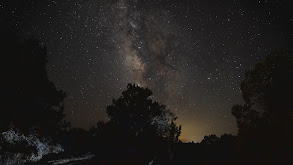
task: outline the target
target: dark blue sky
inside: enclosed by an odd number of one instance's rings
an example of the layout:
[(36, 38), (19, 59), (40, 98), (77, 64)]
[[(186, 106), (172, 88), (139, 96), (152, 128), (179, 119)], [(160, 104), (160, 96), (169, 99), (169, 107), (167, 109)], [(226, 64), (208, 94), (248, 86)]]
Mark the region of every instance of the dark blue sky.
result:
[(88, 128), (100, 120), (107, 120), (105, 109), (106, 105), (110, 104), (113, 98), (117, 98), (126, 87), (127, 83), (135, 83), (153, 90), (153, 99), (165, 104), (179, 117), (177, 122), (183, 126), (181, 139), (185, 141), (200, 141), (204, 135), (230, 133), (236, 134), (237, 130), (235, 120), (231, 113), (231, 108), (234, 104), (243, 103), (239, 86), (244, 77), (244, 72), (254, 66), (256, 62), (261, 61), (272, 50), (279, 48), (292, 48), (293, 30), (293, 23), (292, 4), (285, 0), (249, 0), (229, 0), (222, 2), (215, 0), (82, 0), (53, 1), (23, 0), (16, 1), (5, 0), (0, 3), (1, 24), (9, 28), (18, 35), (26, 38), (32, 36), (39, 39), (48, 47), (49, 57), (48, 69), (50, 78), (58, 88), (64, 90), (67, 94), (65, 102), (65, 110), (67, 117), (75, 126)]

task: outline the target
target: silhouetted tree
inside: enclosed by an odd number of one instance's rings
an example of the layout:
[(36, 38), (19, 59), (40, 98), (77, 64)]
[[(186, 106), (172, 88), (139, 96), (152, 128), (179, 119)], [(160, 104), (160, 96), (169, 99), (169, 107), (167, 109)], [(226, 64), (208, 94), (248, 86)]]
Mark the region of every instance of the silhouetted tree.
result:
[(293, 56), (286, 51), (275, 51), (268, 55), (265, 61), (257, 63), (253, 69), (246, 72), (245, 77), (241, 84), (242, 93), (245, 103), (244, 105), (235, 105), (232, 109), (232, 113), (236, 118), (238, 129), (239, 141), (242, 151), (246, 152), (246, 154), (254, 158), (252, 160), (257, 160), (261, 157), (269, 160), (273, 156), (279, 155), (278, 158), (287, 156), (285, 150), (292, 147), (293, 131), (293, 123), (291, 114), (293, 109), (293, 63)]
[(22, 132), (26, 133), (33, 127), (39, 134), (55, 136), (59, 128), (60, 123), (64, 117), (63, 110), (63, 101), (65, 94), (63, 91), (57, 90), (55, 86), (48, 78), (46, 67), (47, 59), (47, 49), (39, 41), (34, 39), (22, 40), (16, 37), (9, 32), (1, 31), (0, 46), (0, 55), (1, 77), (0, 86), (1, 90), (0, 119), (0, 132), (8, 130), (11, 124)]
[(211, 135), (205, 136), (203, 140), (202, 139), (201, 144), (218, 144), (220, 142), (220, 138), (213, 134)]
[[(115, 150), (111, 155), (117, 158), (117, 157), (121, 156), (122, 158), (131, 157), (131, 160), (137, 163), (140, 161), (146, 163), (154, 158), (158, 160), (170, 156), (172, 157), (174, 146), (178, 141), (179, 136), (181, 132), (181, 126), (176, 126), (175, 121), (177, 118), (174, 113), (167, 109), (166, 106), (151, 100), (152, 91), (147, 88), (144, 88), (134, 85), (128, 83), (127, 90), (123, 91), (121, 97), (117, 99), (113, 99), (112, 104), (108, 106), (106, 111), (109, 117), (109, 121), (105, 123), (100, 121), (98, 124), (96, 136), (111, 144), (108, 148), (112, 146), (112, 151)], [(115, 152), (118, 154), (115, 156)]]
[(142, 88), (136, 85), (128, 84), (127, 90), (122, 92), (122, 96), (116, 100), (113, 99), (112, 105), (107, 106), (107, 113), (110, 119), (109, 123), (110, 122), (120, 127), (125, 128), (130, 131), (131, 136), (138, 136), (143, 133), (149, 128), (153, 128), (153, 130), (156, 130), (156, 134), (166, 139), (177, 142), (180, 133), (176, 131), (177, 126), (173, 123), (177, 118), (175, 114), (166, 109), (166, 105), (162, 105), (157, 102), (153, 102), (150, 98), (152, 91), (147, 88)]
[(236, 136), (235, 135), (227, 134), (223, 134), (220, 138), (219, 143), (221, 144), (230, 145), (234, 145), (236, 138)]

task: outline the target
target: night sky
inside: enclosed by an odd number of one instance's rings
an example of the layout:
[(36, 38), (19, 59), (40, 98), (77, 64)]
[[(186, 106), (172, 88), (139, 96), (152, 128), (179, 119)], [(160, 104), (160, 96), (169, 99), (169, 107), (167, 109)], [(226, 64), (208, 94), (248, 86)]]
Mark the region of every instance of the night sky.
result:
[(279, 48), (292, 48), (293, 38), (293, 2), (282, 0), (227, 0), (223, 1), (215, 0), (58, 0), (1, 0), (0, 5), (0, 24), (19, 36), (25, 38), (33, 37), (38, 39), (48, 47), (48, 73), (51, 81), (55, 83), (58, 88), (66, 91), (65, 108), (66, 118), (76, 127), (88, 128), (101, 120), (107, 120), (106, 105), (111, 104), (112, 99), (120, 96), (122, 91), (126, 89), (127, 83), (135, 83), (143, 87), (148, 87), (154, 92), (153, 99), (167, 105), (178, 117), (178, 124), (182, 125), (181, 141), (201, 141), (205, 135), (213, 134), (220, 135), (226, 133), (237, 134), (236, 120), (231, 114), (232, 105), (243, 102), (239, 86), (244, 77), (245, 71), (253, 67), (256, 62), (263, 60), (270, 51)]

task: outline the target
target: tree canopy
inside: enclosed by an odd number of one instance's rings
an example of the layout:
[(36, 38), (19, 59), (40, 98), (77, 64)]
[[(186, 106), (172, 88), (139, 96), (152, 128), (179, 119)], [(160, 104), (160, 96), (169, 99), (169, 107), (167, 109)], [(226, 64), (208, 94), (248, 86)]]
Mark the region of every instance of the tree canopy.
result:
[[(123, 158), (131, 156), (138, 157), (139, 160), (145, 160), (142, 162), (146, 163), (155, 158), (155, 155), (159, 153), (160, 159), (172, 156), (175, 143), (177, 143), (181, 132), (181, 126), (177, 126), (175, 122), (177, 118), (174, 113), (167, 109), (166, 106), (151, 100), (152, 91), (147, 88), (143, 88), (134, 84), (128, 84), (127, 89), (122, 92), (122, 96), (117, 99), (113, 99), (112, 104), (106, 107), (106, 111), (109, 117), (109, 121), (105, 122), (98, 122), (96, 130), (92, 127), (91, 131), (95, 133), (101, 143), (111, 144), (106, 147), (113, 149), (109, 149), (112, 155), (112, 157), (116, 157), (117, 161), (121, 155), (117, 153), (116, 156), (114, 151), (120, 150), (124, 155)], [(136, 158), (132, 158), (134, 161)]]
[(285, 128), (289, 129), (289, 127), (292, 123), (292, 118), (291, 114), (293, 110), (293, 94), (293, 56), (286, 51), (282, 51), (278, 50), (280, 51), (275, 51), (268, 55), (265, 61), (257, 63), (253, 69), (246, 72), (245, 77), (241, 84), (241, 88), (242, 94), (246, 105), (235, 105), (232, 109), (232, 114), (236, 117), (238, 126), (240, 130), (244, 127), (256, 127), (262, 125), (268, 126), (268, 124), (276, 129)]
[(112, 104), (108, 106), (106, 111), (110, 119), (109, 122), (122, 128), (128, 129), (130, 134), (134, 136), (138, 136), (145, 133), (147, 129), (151, 129), (155, 130), (156, 134), (161, 137), (171, 139), (176, 143), (180, 134), (180, 129), (174, 123), (177, 118), (170, 110), (166, 109), (166, 106), (159, 103), (151, 100), (152, 91), (147, 88), (142, 88), (133, 84), (128, 84), (127, 90), (123, 91), (121, 97), (117, 99), (113, 99)]
[[(256, 160), (271, 160), (273, 159), (279, 163), (282, 161), (289, 161), (283, 158), (290, 158), (286, 150), (293, 147), (292, 139), (293, 137), (293, 119), (292, 115), (293, 109), (293, 56), (288, 51), (278, 50), (268, 55), (264, 62), (257, 63), (253, 69), (246, 72), (245, 77), (241, 84), (242, 93), (245, 104), (243, 105), (235, 105), (232, 109), (232, 114), (235, 116), (238, 127), (238, 138), (241, 150), (244, 154), (243, 160), (249, 160), (247, 156), (249, 155), (253, 162), (257, 164)], [(263, 162), (257, 162), (260, 163), (265, 163)]]
[(0, 131), (8, 130), (11, 124), (22, 132), (28, 132), (31, 128), (35, 128), (35, 130), (42, 134), (52, 135), (55, 134), (59, 127), (59, 124), (64, 117), (63, 110), (63, 101), (65, 94), (62, 90), (57, 90), (55, 85), (49, 80), (46, 67), (47, 61), (47, 49), (38, 40), (32, 39), (22, 40), (9, 33), (2, 33), (1, 37), (0, 58), (1, 56), (0, 64), (2, 68), (1, 73), (2, 78), (0, 84), (1, 91), (0, 118)]

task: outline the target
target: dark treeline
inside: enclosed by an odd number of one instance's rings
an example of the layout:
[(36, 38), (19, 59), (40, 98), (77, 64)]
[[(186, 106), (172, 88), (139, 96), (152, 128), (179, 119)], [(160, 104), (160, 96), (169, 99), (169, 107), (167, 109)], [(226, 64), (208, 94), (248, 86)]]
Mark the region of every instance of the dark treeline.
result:
[[(238, 128), (237, 136), (226, 134), (219, 137), (215, 135), (208, 135), (199, 143), (182, 143), (179, 139), (182, 127), (176, 124), (177, 116), (160, 103), (151, 100), (152, 90), (129, 83), (126, 89), (118, 99), (113, 99), (112, 104), (106, 107), (106, 112), (109, 118), (108, 122), (100, 121), (88, 130), (77, 128), (72, 128), (70, 122), (66, 121), (63, 110), (65, 92), (57, 90), (55, 86), (48, 78), (46, 67), (47, 59), (46, 47), (37, 40), (33, 39), (21, 39), (8, 32), (4, 32), (1, 36), (0, 54), (1, 80), (0, 129), (1, 133), (12, 129), (21, 134), (28, 135), (33, 133), (42, 138), (50, 139), (50, 143), (60, 144), (65, 151), (58, 154), (46, 154), (37, 164), (45, 164), (50, 160), (81, 155), (87, 153), (95, 153), (95, 158), (79, 163), (83, 164), (244, 164), (289, 164), (293, 163), (290, 156), (293, 145), (293, 56), (287, 51), (275, 51), (268, 55), (265, 61), (257, 63), (254, 68), (245, 73), (245, 77), (241, 84), (241, 88), (245, 105), (234, 105), (231, 112), (236, 119)], [(4, 135), (0, 134), (0, 159), (3, 159), (6, 153), (25, 153), (36, 152), (37, 148), (29, 146), (24, 140), (17, 143), (5, 140)]]

